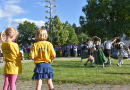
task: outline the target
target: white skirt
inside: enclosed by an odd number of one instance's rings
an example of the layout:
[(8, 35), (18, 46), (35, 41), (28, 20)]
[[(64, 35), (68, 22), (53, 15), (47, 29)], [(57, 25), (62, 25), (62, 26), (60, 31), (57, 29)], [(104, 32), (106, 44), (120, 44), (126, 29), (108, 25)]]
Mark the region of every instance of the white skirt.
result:
[(123, 50), (117, 50), (110, 56), (114, 58), (120, 57), (127, 58), (128, 58), (128, 54), (127, 51)]

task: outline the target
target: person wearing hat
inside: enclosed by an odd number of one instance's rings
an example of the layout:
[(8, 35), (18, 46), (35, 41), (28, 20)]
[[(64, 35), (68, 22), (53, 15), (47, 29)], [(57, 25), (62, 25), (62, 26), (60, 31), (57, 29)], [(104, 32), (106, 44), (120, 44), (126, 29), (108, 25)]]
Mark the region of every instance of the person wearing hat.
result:
[(92, 55), (92, 50), (93, 42), (92, 41), (93, 37), (89, 39), (87, 39), (87, 45), (88, 55), (88, 59), (84, 65), (85, 67), (90, 60), (90, 66), (92, 67), (93, 58)]
[(116, 37), (112, 39), (107, 41), (104, 46), (105, 50), (104, 48), (104, 53), (107, 59), (108, 59), (108, 64), (109, 62), (110, 66), (112, 66), (110, 58), (111, 52), (111, 50), (112, 44), (117, 40), (115, 39), (119, 39), (119, 37)]
[(117, 66), (121, 66), (123, 63), (123, 58), (126, 59), (124, 58), (128, 58), (128, 53), (124, 50), (123, 49), (124, 43), (120, 41), (122, 40), (120, 38), (116, 40), (118, 41), (117, 42), (115, 48), (116, 46), (116, 50), (113, 54), (112, 57), (115, 58), (117, 57), (119, 61), (117, 65)]
[(99, 37), (95, 36), (94, 35), (95, 41), (95, 43), (93, 47), (94, 51), (95, 56), (94, 54), (95, 58), (95, 68), (97, 68), (97, 64), (103, 64), (103, 69), (104, 67), (106, 62), (108, 61), (103, 52), (101, 48), (100, 49), (101, 39)]

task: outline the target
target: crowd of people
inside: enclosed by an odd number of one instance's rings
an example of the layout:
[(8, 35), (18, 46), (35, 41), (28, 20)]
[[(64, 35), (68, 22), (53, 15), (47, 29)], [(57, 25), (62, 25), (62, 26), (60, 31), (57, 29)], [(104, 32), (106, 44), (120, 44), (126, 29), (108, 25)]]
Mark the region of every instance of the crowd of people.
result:
[(64, 46), (59, 46), (55, 45), (54, 48), (55, 52), (61, 51), (60, 52), (60, 56), (63, 57), (67, 57), (65, 56), (69, 57), (73, 56), (78, 57), (76, 56), (81, 56), (81, 46), (80, 42), (77, 46), (75, 43), (70, 43), (72, 44), (68, 43), (67, 46), (62, 45)]

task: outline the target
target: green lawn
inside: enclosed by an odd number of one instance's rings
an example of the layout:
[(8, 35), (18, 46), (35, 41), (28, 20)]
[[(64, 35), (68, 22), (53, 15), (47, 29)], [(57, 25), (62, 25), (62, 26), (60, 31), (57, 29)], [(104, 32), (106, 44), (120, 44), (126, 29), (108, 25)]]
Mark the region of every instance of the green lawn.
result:
[[(106, 65), (108, 66), (104, 68), (102, 68), (102, 65), (98, 65), (98, 68), (90, 67), (90, 63), (87, 64), (89, 65), (85, 67), (83, 64), (84, 64), (86, 60), (84, 58), (83, 62), (80, 62), (80, 60), (55, 60), (52, 65), (52, 67), (54, 71), (54, 77), (53, 81), (63, 83), (72, 83), (89, 84), (95, 83), (98, 84), (130, 84), (130, 60), (124, 60), (124, 64), (120, 67), (117, 66), (117, 64), (118, 60), (111, 60), (113, 66)], [(33, 70), (35, 66), (33, 62), (28, 62), (30, 63), (23, 63), (23, 73), (21, 74), (19, 74), (18, 79), (21, 80), (32, 80)], [(0, 74), (3, 74), (3, 68), (0, 68)], [(94, 67), (94, 64), (93, 65)]]

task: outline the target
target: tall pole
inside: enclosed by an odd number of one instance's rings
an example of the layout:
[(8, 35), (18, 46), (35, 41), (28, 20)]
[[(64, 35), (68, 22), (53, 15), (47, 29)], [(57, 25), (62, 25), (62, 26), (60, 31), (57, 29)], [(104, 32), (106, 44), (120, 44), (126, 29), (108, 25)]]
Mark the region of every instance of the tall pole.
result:
[(51, 6), (51, 0), (50, 1), (50, 19), (51, 17), (50, 21), (51, 31), (51, 44), (52, 42), (52, 17)]
[(46, 15), (45, 18), (50, 20), (50, 25), (49, 23), (51, 30), (50, 29), (51, 33), (51, 36), (50, 34), (51, 37), (50, 36), (51, 39), (51, 43), (53, 43), (52, 40), (53, 39), (52, 35), (52, 31), (55, 31), (51, 29), (53, 28), (52, 27), (53, 23), (52, 25), (52, 19), (56, 19), (54, 18), (52, 18), (52, 13), (55, 13), (56, 11), (56, 10), (52, 12), (52, 8), (57, 6), (55, 5), (51, 6), (53, 5), (51, 3), (55, 2), (55, 0), (51, 1), (53, 0), (48, 0), (50, 1), (46, 0), (45, 1), (50, 3), (50, 6), (46, 5), (45, 6), (45, 7), (50, 8), (50, 12), (46, 11), (44, 12), (49, 13), (50, 13), (50, 17), (48, 18)]

